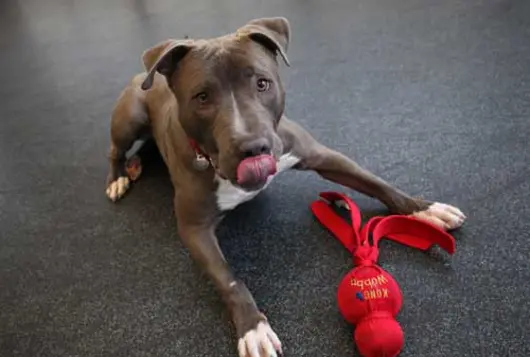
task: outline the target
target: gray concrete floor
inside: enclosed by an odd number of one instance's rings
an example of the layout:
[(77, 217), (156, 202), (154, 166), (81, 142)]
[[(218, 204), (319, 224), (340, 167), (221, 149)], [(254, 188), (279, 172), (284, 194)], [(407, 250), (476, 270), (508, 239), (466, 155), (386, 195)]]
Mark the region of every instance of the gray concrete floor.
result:
[[(307, 127), (320, 140), (354, 158), (366, 167), (413, 194), (454, 204), (468, 213), (469, 221), (457, 234), (457, 254), (451, 258), (428, 255), (389, 243), (382, 244), (381, 264), (399, 280), (406, 302), (399, 318), (407, 337), (402, 357), (529, 356), (530, 203), (530, 2), (522, 0), (486, 1), (377, 0), (197, 1), (71, 1), (3, 0), (0, 7), (0, 356), (235, 356), (234, 338), (221, 304), (210, 285), (191, 262), (177, 237), (172, 210), (172, 190), (162, 165), (153, 164), (122, 203), (111, 205), (104, 196), (109, 113), (123, 85), (141, 68), (140, 55), (144, 49), (165, 38), (212, 36), (231, 31), (254, 17), (282, 15), (290, 20), (293, 33), (289, 54), (293, 67), (282, 69), (288, 93), (287, 114)], [(286, 356), (351, 356), (354, 350), (350, 327), (342, 321), (335, 304), (336, 285), (352, 265), (346, 251), (315, 222), (307, 207), (321, 190), (340, 189), (313, 175), (295, 172), (282, 175), (267, 192), (230, 216), (220, 229), (223, 248), (236, 271), (247, 283), (285, 344)], [(347, 190), (365, 211), (382, 209), (379, 203)]]

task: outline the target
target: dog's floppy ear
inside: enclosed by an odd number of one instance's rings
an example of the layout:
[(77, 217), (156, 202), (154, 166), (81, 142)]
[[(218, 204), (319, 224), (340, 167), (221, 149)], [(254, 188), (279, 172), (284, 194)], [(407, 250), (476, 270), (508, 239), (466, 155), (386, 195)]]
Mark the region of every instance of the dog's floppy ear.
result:
[(170, 76), (174, 73), (178, 63), (191, 48), (192, 44), (189, 40), (182, 41), (170, 39), (159, 43), (153, 47), (143, 52), (142, 58), (145, 68), (148, 73), (141, 87), (144, 91), (150, 89), (154, 80), (155, 73), (158, 72), (165, 76), (169, 80)]
[(250, 21), (236, 32), (236, 36), (247, 36), (254, 41), (259, 43), (269, 50), (275, 55), (279, 53), (287, 66), (291, 66), (286, 54), (290, 39), (290, 26), (288, 20), (283, 17), (269, 17), (256, 19)]

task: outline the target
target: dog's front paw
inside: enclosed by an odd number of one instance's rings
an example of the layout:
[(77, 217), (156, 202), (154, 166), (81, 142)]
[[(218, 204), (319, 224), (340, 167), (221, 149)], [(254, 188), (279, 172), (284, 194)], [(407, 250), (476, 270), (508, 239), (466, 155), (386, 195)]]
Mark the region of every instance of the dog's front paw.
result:
[(282, 355), (282, 347), (279, 338), (266, 321), (262, 321), (258, 323), (257, 328), (247, 331), (244, 336), (239, 339), (238, 346), (239, 357), (277, 357)]
[(432, 204), (425, 210), (412, 213), (411, 216), (428, 222), (437, 226), (442, 229), (447, 230), (452, 230), (458, 228), (463, 225), (464, 221), (466, 220), (466, 216), (462, 212), (461, 210), (453, 206), (446, 204), (436, 202)]
[(115, 202), (123, 196), (129, 188), (130, 182), (129, 178), (124, 176), (122, 176), (111, 182), (110, 183), (107, 187), (106, 192), (107, 197), (114, 202)]

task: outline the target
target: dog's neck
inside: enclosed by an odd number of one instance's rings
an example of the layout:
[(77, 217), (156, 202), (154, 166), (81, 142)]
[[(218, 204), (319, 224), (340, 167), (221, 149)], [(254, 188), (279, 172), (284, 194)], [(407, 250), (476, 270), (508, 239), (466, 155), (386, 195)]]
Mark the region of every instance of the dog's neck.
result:
[[(235, 186), (217, 170), (209, 155), (205, 152), (195, 140), (188, 137), (189, 144), (195, 153), (195, 161), (207, 160), (208, 165), (216, 171), (215, 176), (218, 185), (216, 191), (217, 202), (218, 208), (222, 211), (232, 210), (240, 204), (252, 199), (269, 185), (275, 175), (270, 176), (265, 186), (260, 189), (253, 191), (247, 191)], [(300, 159), (288, 153), (281, 155), (278, 164), (278, 171), (281, 172), (289, 169), (298, 163)]]

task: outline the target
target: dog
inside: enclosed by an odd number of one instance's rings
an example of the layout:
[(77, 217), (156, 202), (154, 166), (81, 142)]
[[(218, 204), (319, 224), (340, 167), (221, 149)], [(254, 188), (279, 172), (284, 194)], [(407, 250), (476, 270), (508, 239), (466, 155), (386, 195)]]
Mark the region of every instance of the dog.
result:
[(215, 231), (225, 214), (240, 204), (251, 199), (268, 186), (278, 173), (291, 169), (315, 172), (323, 178), (378, 200), (388, 207), (390, 213), (416, 216), (446, 230), (456, 229), (462, 225), (466, 217), (459, 209), (451, 205), (414, 198), (363, 168), (346, 156), (320, 143), (298, 124), (285, 116), (284, 111), (286, 95), (279, 74), (280, 61), (290, 66), (287, 53), (291, 32), (289, 21), (282, 17), (253, 19), (232, 33), (209, 39), (169, 39), (157, 44), (142, 54), (145, 71), (134, 76), (120, 94), (111, 116), (109, 161), (110, 167), (106, 185), (106, 195), (113, 201), (121, 199), (141, 171), (141, 162), (134, 157), (127, 159), (127, 154), (135, 142), (146, 137), (153, 139), (166, 165), (173, 186), (177, 231), (193, 260), (211, 280), (229, 312), (237, 335), (237, 349), (240, 357), (275, 357), (282, 354), (282, 345), (270, 322), (260, 311), (251, 293), (244, 283), (235, 276), (220, 250)]

